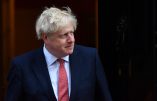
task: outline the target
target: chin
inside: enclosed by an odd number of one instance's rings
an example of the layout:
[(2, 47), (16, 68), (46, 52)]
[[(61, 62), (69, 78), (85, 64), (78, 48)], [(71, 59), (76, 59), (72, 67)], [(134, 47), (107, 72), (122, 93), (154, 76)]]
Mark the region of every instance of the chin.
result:
[(68, 52), (69, 55), (73, 53), (73, 50), (72, 50)]

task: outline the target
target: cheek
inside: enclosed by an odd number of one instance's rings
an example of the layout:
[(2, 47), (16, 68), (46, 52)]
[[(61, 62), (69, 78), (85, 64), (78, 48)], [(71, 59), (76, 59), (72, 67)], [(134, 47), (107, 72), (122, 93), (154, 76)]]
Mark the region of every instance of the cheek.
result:
[(64, 47), (66, 44), (66, 40), (52, 40), (50, 41), (49, 39), (49, 42), (47, 42), (48, 45), (54, 48), (58, 48), (59, 49), (64, 48)]
[(75, 37), (73, 35), (73, 39), (75, 42)]

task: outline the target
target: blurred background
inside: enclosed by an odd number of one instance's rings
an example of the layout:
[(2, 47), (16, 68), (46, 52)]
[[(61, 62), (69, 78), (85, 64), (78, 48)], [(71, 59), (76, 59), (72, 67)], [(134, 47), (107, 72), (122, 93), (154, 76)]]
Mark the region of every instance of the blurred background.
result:
[(36, 20), (39, 15), (46, 7), (55, 6), (60, 8), (67, 6), (71, 8), (73, 12), (76, 16), (78, 20), (78, 28), (75, 33), (76, 43), (81, 44), (92, 47), (96, 47), (99, 52), (101, 60), (104, 66), (104, 68), (113, 100), (114, 101), (155, 101), (156, 64), (157, 50), (157, 15), (157, 4), (156, 0), (91, 0), (0, 0), (0, 66), (0, 101), (3, 101), (7, 87), (7, 81), (6, 81), (11, 59), (16, 56), (24, 53), (28, 51), (36, 49), (42, 45), (42, 41), (37, 40), (36, 35), (35, 28), (35, 24)]

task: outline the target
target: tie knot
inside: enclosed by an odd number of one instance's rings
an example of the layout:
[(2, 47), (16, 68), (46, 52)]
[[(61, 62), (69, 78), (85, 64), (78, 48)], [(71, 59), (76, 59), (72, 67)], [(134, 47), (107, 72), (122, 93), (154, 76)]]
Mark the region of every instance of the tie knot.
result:
[(64, 64), (64, 60), (62, 59), (57, 59), (57, 60), (60, 64)]

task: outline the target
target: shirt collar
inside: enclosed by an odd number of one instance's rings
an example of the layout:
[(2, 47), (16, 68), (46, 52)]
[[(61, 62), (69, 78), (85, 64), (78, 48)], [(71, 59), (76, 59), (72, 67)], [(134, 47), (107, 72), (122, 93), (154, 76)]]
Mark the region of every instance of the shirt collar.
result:
[[(45, 57), (47, 65), (48, 66), (52, 65), (57, 59), (57, 57), (56, 57), (52, 54), (46, 49), (45, 45), (44, 43), (43, 50)], [(69, 55), (61, 58), (67, 62), (69, 62)]]

